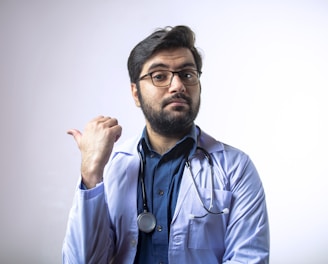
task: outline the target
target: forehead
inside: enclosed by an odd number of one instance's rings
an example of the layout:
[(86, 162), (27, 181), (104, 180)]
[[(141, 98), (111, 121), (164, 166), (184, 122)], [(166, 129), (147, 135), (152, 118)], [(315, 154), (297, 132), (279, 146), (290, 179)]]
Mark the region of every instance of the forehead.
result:
[(188, 48), (177, 48), (173, 49), (163, 50), (157, 52), (147, 60), (143, 66), (142, 70), (142, 74), (148, 72), (153, 69), (160, 68), (165, 68), (173, 70), (180, 69), (186, 67), (192, 67), (196, 68), (196, 64), (193, 56), (191, 52)]

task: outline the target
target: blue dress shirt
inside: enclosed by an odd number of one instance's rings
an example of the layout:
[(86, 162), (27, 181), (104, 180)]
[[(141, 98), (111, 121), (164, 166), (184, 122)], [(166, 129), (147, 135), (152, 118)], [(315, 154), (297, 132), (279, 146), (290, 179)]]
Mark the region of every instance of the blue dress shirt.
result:
[[(140, 143), (142, 146), (141, 153), (145, 163), (144, 170), (144, 175), (139, 175), (144, 178), (148, 210), (154, 214), (157, 223), (154, 231), (150, 233), (139, 232), (139, 237), (138, 248), (135, 263), (168, 263), (168, 249), (170, 225), (177, 201), (182, 174), (185, 166), (186, 159), (196, 150), (197, 134), (196, 127), (193, 127), (190, 133), (181, 140), (171, 149), (166, 153), (161, 155), (152, 150), (147, 135), (146, 130), (144, 130)], [(143, 212), (142, 188), (139, 180), (138, 189), (138, 214)]]

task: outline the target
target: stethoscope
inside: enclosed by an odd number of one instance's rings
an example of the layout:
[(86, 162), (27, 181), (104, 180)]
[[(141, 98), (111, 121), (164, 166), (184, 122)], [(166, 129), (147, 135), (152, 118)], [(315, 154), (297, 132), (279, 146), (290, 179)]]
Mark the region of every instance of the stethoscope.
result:
[[(142, 149), (140, 142), (138, 145), (138, 153), (140, 161), (140, 167), (139, 176), (141, 185), (143, 205), (143, 212), (138, 215), (137, 219), (137, 223), (139, 230), (146, 233), (150, 233), (155, 229), (156, 225), (156, 218), (148, 209), (146, 194), (145, 188), (144, 175), (144, 167), (145, 161), (141, 153)], [(194, 175), (192, 171), (191, 163), (191, 159), (189, 157), (185, 163), (185, 164), (189, 171), (199, 200), (206, 212), (205, 214), (200, 216), (190, 215), (190, 219), (202, 218), (210, 214), (215, 215), (228, 214), (230, 209), (226, 208), (220, 211), (212, 211), (213, 206), (214, 188), (214, 179), (213, 162), (212, 158), (208, 152), (203, 148), (197, 145), (196, 152), (198, 150), (202, 152), (210, 166), (211, 176), (211, 192), (210, 203), (209, 207), (206, 207), (201, 197), (200, 192), (197, 186)]]

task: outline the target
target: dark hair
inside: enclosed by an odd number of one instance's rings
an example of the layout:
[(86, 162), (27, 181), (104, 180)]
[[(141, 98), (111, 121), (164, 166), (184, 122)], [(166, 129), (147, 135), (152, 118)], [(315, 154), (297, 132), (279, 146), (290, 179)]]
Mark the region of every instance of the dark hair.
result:
[(198, 71), (201, 71), (202, 65), (202, 59), (200, 54), (194, 45), (195, 45), (195, 34), (189, 27), (180, 25), (182, 26), (171, 27), (167, 27), (162, 29), (157, 30), (134, 47), (129, 56), (128, 61), (128, 70), (131, 83), (137, 83), (143, 66), (144, 64), (152, 55), (161, 50), (164, 50), (172, 48), (178, 48), (183, 47), (187, 48), (192, 52), (196, 65)]

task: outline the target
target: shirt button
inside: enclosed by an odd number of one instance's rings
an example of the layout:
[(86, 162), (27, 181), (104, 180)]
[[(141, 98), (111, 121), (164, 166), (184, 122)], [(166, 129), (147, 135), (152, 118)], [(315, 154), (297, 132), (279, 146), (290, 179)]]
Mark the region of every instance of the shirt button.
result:
[(162, 196), (164, 195), (164, 191), (163, 190), (159, 190), (158, 193), (161, 197)]
[(157, 226), (157, 231), (160, 232), (162, 231), (162, 226), (160, 225)]

